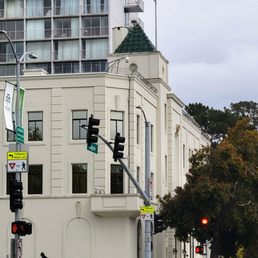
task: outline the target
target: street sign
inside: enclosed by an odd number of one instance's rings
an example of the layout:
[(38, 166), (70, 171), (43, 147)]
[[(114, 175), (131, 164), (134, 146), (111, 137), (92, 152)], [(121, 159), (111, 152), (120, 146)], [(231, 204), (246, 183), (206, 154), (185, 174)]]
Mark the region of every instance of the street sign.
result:
[(154, 220), (154, 212), (155, 210), (153, 206), (141, 206), (140, 209), (140, 219), (143, 221), (150, 220)]
[(27, 172), (27, 160), (8, 160), (7, 169), (8, 172)]
[(24, 128), (23, 128), (19, 126), (17, 126), (16, 129), (16, 142), (21, 143), (19, 144), (23, 144), (24, 142)]
[(27, 160), (28, 158), (28, 153), (24, 151), (20, 152), (8, 152), (7, 155), (7, 160)]
[(87, 150), (88, 150), (96, 154), (98, 153), (98, 145), (94, 143), (93, 143), (89, 146), (87, 146)]

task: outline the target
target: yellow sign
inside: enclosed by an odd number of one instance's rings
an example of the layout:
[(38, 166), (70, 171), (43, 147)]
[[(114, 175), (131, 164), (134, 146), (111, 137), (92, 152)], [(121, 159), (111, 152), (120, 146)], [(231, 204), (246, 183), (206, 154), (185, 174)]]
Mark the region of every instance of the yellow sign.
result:
[(27, 152), (8, 152), (7, 155), (7, 160), (27, 160), (27, 156), (28, 156)]
[(154, 210), (155, 212), (154, 207), (155, 206), (141, 206), (140, 209), (140, 213), (143, 214), (154, 214)]

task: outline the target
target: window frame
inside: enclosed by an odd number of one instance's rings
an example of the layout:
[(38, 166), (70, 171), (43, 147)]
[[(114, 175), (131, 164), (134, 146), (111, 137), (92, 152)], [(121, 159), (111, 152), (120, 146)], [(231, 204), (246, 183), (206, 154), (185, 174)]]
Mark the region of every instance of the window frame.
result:
[[(72, 126), (71, 130), (72, 138), (73, 141), (84, 140), (86, 139), (86, 132), (85, 128), (80, 127), (81, 125), (85, 125), (87, 124), (88, 114), (88, 110), (86, 109), (73, 109), (72, 111), (71, 109)], [(85, 119), (81, 118), (74, 118), (74, 113), (77, 112), (84, 112), (85, 110), (86, 115)], [(77, 121), (79, 121), (79, 135), (77, 139), (75, 136), (75, 126), (77, 125), (73, 124)], [(82, 122), (83, 121), (85, 122)]]
[[(124, 194), (125, 189), (124, 188), (124, 172), (122, 166), (118, 164), (111, 164), (110, 167), (110, 194)], [(119, 168), (119, 170), (114, 170), (111, 168)], [(120, 173), (121, 173), (121, 175), (117, 174)]]
[[(28, 141), (31, 142), (36, 142), (43, 141), (44, 138), (43, 135), (44, 130), (43, 125), (43, 111), (28, 111)], [(35, 119), (30, 120), (30, 114), (32, 114), (33, 113), (41, 113), (42, 115), (41, 121), (39, 118), (39, 120), (35, 120)], [(41, 123), (41, 128), (38, 129), (41, 129), (41, 137), (38, 138), (35, 131), (36, 131), (37, 127), (37, 123)], [(33, 136), (34, 137), (30, 138), (30, 123), (35, 123), (33, 131)]]
[[(28, 176), (28, 191), (27, 189), (28, 195), (42, 195), (43, 193), (43, 164), (31, 164), (33, 165), (29, 165)], [(35, 180), (36, 177), (37, 179), (37, 176), (40, 176), (40, 190), (38, 191), (32, 188), (31, 190), (31, 181), (33, 181), (33, 177), (31, 180), (32, 175), (34, 178), (34, 181), (37, 181), (38, 179)], [(41, 171), (32, 171), (30, 170), (34, 167), (42, 168), (41, 169)], [(36, 189), (38, 181), (36, 182), (36, 186), (34, 186)]]
[[(71, 163), (71, 175), (72, 173), (71, 180), (72, 181), (71, 184), (72, 184), (71, 189), (72, 194), (88, 194), (88, 188), (89, 190), (88, 183), (88, 163)], [(75, 166), (79, 166), (77, 165), (86, 166), (85, 171), (85, 172), (78, 170), (80, 171), (74, 171)], [(83, 180), (81, 179), (86, 179), (86, 180), (85, 184), (81, 184)], [(79, 190), (75, 189), (75, 185), (77, 188), (79, 185)], [(79, 184), (77, 184), (77, 179), (79, 182)], [(74, 177), (77, 176), (77, 178)], [(79, 174), (79, 179), (78, 177)], [(80, 189), (83, 188), (82, 190)]]
[[(115, 138), (116, 133), (120, 133), (120, 136), (124, 136), (124, 111), (120, 111), (112, 110), (110, 112), (110, 139), (112, 140), (116, 139)], [(122, 119), (118, 119), (112, 118), (112, 113), (121, 113), (122, 117)], [(118, 131), (118, 123), (121, 123), (122, 132)], [(113, 136), (112, 133), (113, 132), (112, 125), (114, 121), (115, 125), (115, 129), (114, 130), (115, 134)]]

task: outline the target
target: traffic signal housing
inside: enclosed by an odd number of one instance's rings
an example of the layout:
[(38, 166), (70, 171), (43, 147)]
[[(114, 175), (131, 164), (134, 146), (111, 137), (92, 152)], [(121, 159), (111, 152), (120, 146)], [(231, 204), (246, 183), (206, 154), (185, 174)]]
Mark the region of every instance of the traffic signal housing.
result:
[(12, 222), (11, 229), (12, 234), (16, 234), (21, 236), (30, 235), (32, 232), (32, 224), (28, 222), (22, 221), (14, 221), (16, 222)]
[(195, 247), (195, 253), (198, 254), (204, 254), (204, 246), (203, 245), (199, 245)]
[(123, 158), (123, 155), (124, 145), (122, 145), (125, 141), (125, 137), (120, 136), (120, 133), (117, 133), (115, 137), (114, 148), (113, 155), (114, 161), (118, 161), (116, 160), (119, 159)]
[(207, 226), (209, 223), (209, 219), (206, 217), (202, 217), (201, 219), (201, 223), (203, 226)]
[(166, 229), (166, 228), (162, 219), (160, 215), (155, 212), (154, 215), (154, 234), (160, 233), (161, 232)]
[(93, 127), (95, 126), (99, 126), (100, 122), (100, 120), (98, 119), (94, 119), (92, 114), (90, 118), (89, 116), (88, 126), (87, 137), (86, 141), (87, 139), (87, 145), (89, 146), (93, 143), (97, 143), (98, 139), (99, 128)]
[(10, 210), (13, 212), (18, 209), (22, 209), (23, 207), (23, 201), (22, 203), (23, 197), (22, 191), (23, 189), (22, 182), (20, 182), (16, 180), (11, 180), (10, 183)]

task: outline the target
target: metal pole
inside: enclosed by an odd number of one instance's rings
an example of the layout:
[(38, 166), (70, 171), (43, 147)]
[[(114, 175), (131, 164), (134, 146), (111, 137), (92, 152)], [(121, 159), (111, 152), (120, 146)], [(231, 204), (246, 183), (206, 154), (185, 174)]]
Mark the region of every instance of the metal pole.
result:
[[(150, 167), (150, 153), (151, 149), (150, 146), (150, 124), (146, 119), (145, 122), (145, 192), (149, 200), (150, 198), (150, 180), (151, 176)], [(152, 251), (151, 249), (152, 237), (151, 227), (152, 221), (150, 220), (146, 220), (145, 223), (145, 258), (151, 258)], [(147, 206), (150, 204), (145, 203), (145, 206)]]
[(157, 0), (154, 0), (155, 4), (155, 45), (157, 51)]

